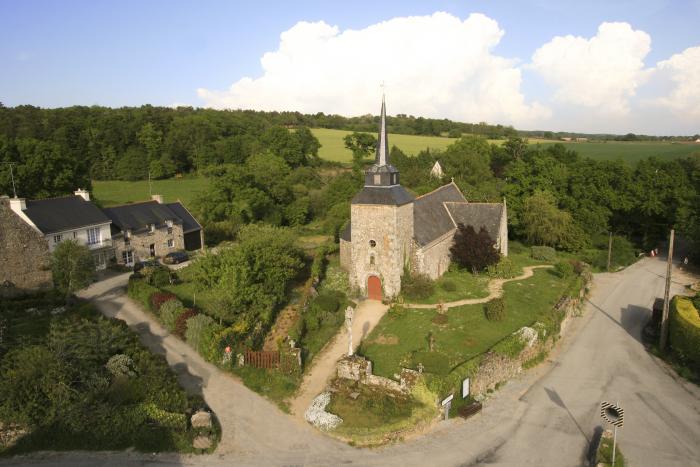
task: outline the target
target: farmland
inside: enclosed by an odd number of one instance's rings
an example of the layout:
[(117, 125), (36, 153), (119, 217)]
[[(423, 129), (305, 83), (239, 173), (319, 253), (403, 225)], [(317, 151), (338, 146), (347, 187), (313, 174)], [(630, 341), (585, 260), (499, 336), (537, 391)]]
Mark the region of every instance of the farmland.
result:
[[(663, 158), (682, 158), (695, 152), (700, 153), (700, 144), (645, 141), (643, 142), (603, 141), (599, 142), (561, 142), (568, 149), (577, 151), (581, 156), (599, 160), (614, 160), (621, 159), (634, 166), (641, 160), (651, 156), (655, 156)], [(352, 153), (344, 147), (343, 137), (351, 132), (342, 130), (324, 129), (312, 129), (313, 134), (318, 138), (322, 146), (319, 152), (320, 157), (327, 160), (348, 163), (352, 160)], [(450, 145), (456, 139), (443, 137), (394, 134), (389, 134), (389, 145), (395, 145), (407, 154), (414, 155), (427, 148), (441, 150)], [(551, 140), (544, 140), (529, 138), (530, 145), (540, 144), (546, 146), (560, 142)], [(501, 145), (504, 140), (488, 140), (494, 144)]]
[[(139, 181), (93, 181), (93, 192), (96, 199), (105, 207), (146, 200), (150, 199), (149, 190), (149, 182), (145, 180)], [(173, 202), (179, 200), (189, 209), (197, 193), (207, 188), (209, 181), (203, 177), (185, 177), (162, 180), (153, 180), (151, 193), (162, 195), (164, 202)]]

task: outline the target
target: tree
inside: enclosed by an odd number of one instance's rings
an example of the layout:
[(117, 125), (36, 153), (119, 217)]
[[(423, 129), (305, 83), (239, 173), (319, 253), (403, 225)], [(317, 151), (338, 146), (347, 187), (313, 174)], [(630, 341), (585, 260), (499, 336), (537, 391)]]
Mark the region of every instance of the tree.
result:
[(87, 247), (72, 240), (67, 240), (59, 244), (52, 253), (51, 264), (53, 276), (53, 280), (56, 287), (67, 296), (89, 285), (95, 279), (95, 265), (91, 252)]
[(343, 140), (345, 148), (353, 152), (353, 170), (358, 173), (362, 171), (364, 163), (364, 159), (376, 151), (377, 139), (372, 135), (368, 133), (353, 132), (353, 133), (345, 136)]
[(575, 250), (584, 246), (583, 232), (573, 221), (570, 213), (559, 209), (556, 205), (555, 198), (551, 193), (544, 191), (537, 191), (531, 196), (525, 199), (520, 217), (520, 221), (523, 232), (528, 241), (533, 244), (557, 247), (569, 250)]
[(461, 266), (469, 268), (475, 273), (482, 270), (491, 265), (495, 264), (499, 261), (500, 257), (498, 250), (494, 248), (495, 243), (483, 226), (477, 234), (472, 225), (466, 226), (460, 223), (454, 238), (454, 243), (450, 250), (452, 259)]

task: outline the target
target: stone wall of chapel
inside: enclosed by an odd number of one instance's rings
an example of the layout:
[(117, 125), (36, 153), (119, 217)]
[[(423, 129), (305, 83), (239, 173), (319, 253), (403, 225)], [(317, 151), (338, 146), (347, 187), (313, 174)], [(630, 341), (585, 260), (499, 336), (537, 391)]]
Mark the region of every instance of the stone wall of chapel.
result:
[[(382, 282), (383, 296), (389, 298), (396, 296), (399, 292), (401, 287), (401, 276), (411, 250), (411, 243), (413, 235), (413, 204), (411, 203), (399, 207), (387, 205), (351, 205), (352, 238), (350, 262), (354, 271), (350, 271), (351, 281), (351, 286), (358, 287), (363, 295), (367, 295), (367, 280), (369, 276), (374, 275), (378, 276)], [(370, 241), (375, 241), (375, 247), (371, 246)]]
[(440, 238), (436, 241), (424, 247), (416, 249), (415, 256), (416, 266), (413, 268), (415, 272), (426, 275), (434, 280), (443, 275), (448, 269), (451, 261), (450, 250), (454, 240), (454, 231), (450, 231), (449, 233)]

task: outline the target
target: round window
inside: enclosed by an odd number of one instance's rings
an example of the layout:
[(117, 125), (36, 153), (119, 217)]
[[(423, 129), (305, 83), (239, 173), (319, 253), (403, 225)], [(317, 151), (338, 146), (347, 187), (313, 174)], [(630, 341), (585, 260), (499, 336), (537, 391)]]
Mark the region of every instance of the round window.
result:
[(370, 240), (369, 243), (370, 247), (374, 248), (376, 246), (376, 242), (374, 240)]

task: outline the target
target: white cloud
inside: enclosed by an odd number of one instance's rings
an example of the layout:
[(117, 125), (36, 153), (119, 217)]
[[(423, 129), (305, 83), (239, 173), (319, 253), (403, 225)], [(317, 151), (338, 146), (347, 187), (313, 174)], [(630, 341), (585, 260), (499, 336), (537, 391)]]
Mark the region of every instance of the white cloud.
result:
[(466, 121), (484, 121), (530, 127), (550, 115), (550, 110), (536, 102), (527, 102), (520, 88), (522, 80), (521, 71), (515, 61), (494, 54), (493, 50), (505, 33), (493, 19), (481, 14), (471, 14), (465, 21), (448, 13), (439, 12), (429, 16), (395, 18), (360, 30), (341, 30), (322, 21), (313, 23), (301, 22), (281, 34), (278, 50), (266, 53), (261, 60), (263, 72), (259, 78), (245, 77), (232, 84), (228, 90), (220, 91), (199, 88), (197, 93), (207, 106), (218, 108), (248, 108), (270, 110), (296, 110), (304, 112), (324, 112), (352, 115), (376, 113), (379, 103), (379, 82), (386, 82), (388, 109), (392, 114), (401, 113)]
[(647, 33), (634, 29), (627, 23), (602, 23), (599, 27), (596, 35), (589, 39), (570, 35), (555, 37), (534, 52), (530, 66), (542, 76), (546, 82), (554, 87), (556, 100), (562, 103), (573, 104), (593, 109), (602, 114), (622, 115), (629, 112), (629, 99), (635, 96), (638, 87), (645, 82), (649, 74), (649, 70), (645, 68), (643, 60), (650, 50), (651, 38)]
[(655, 102), (679, 114), (683, 117), (700, 118), (700, 46), (687, 48), (681, 53), (675, 54), (668, 59), (658, 63), (655, 72), (659, 74), (659, 78), (670, 81), (672, 89), (666, 96), (658, 98)]

